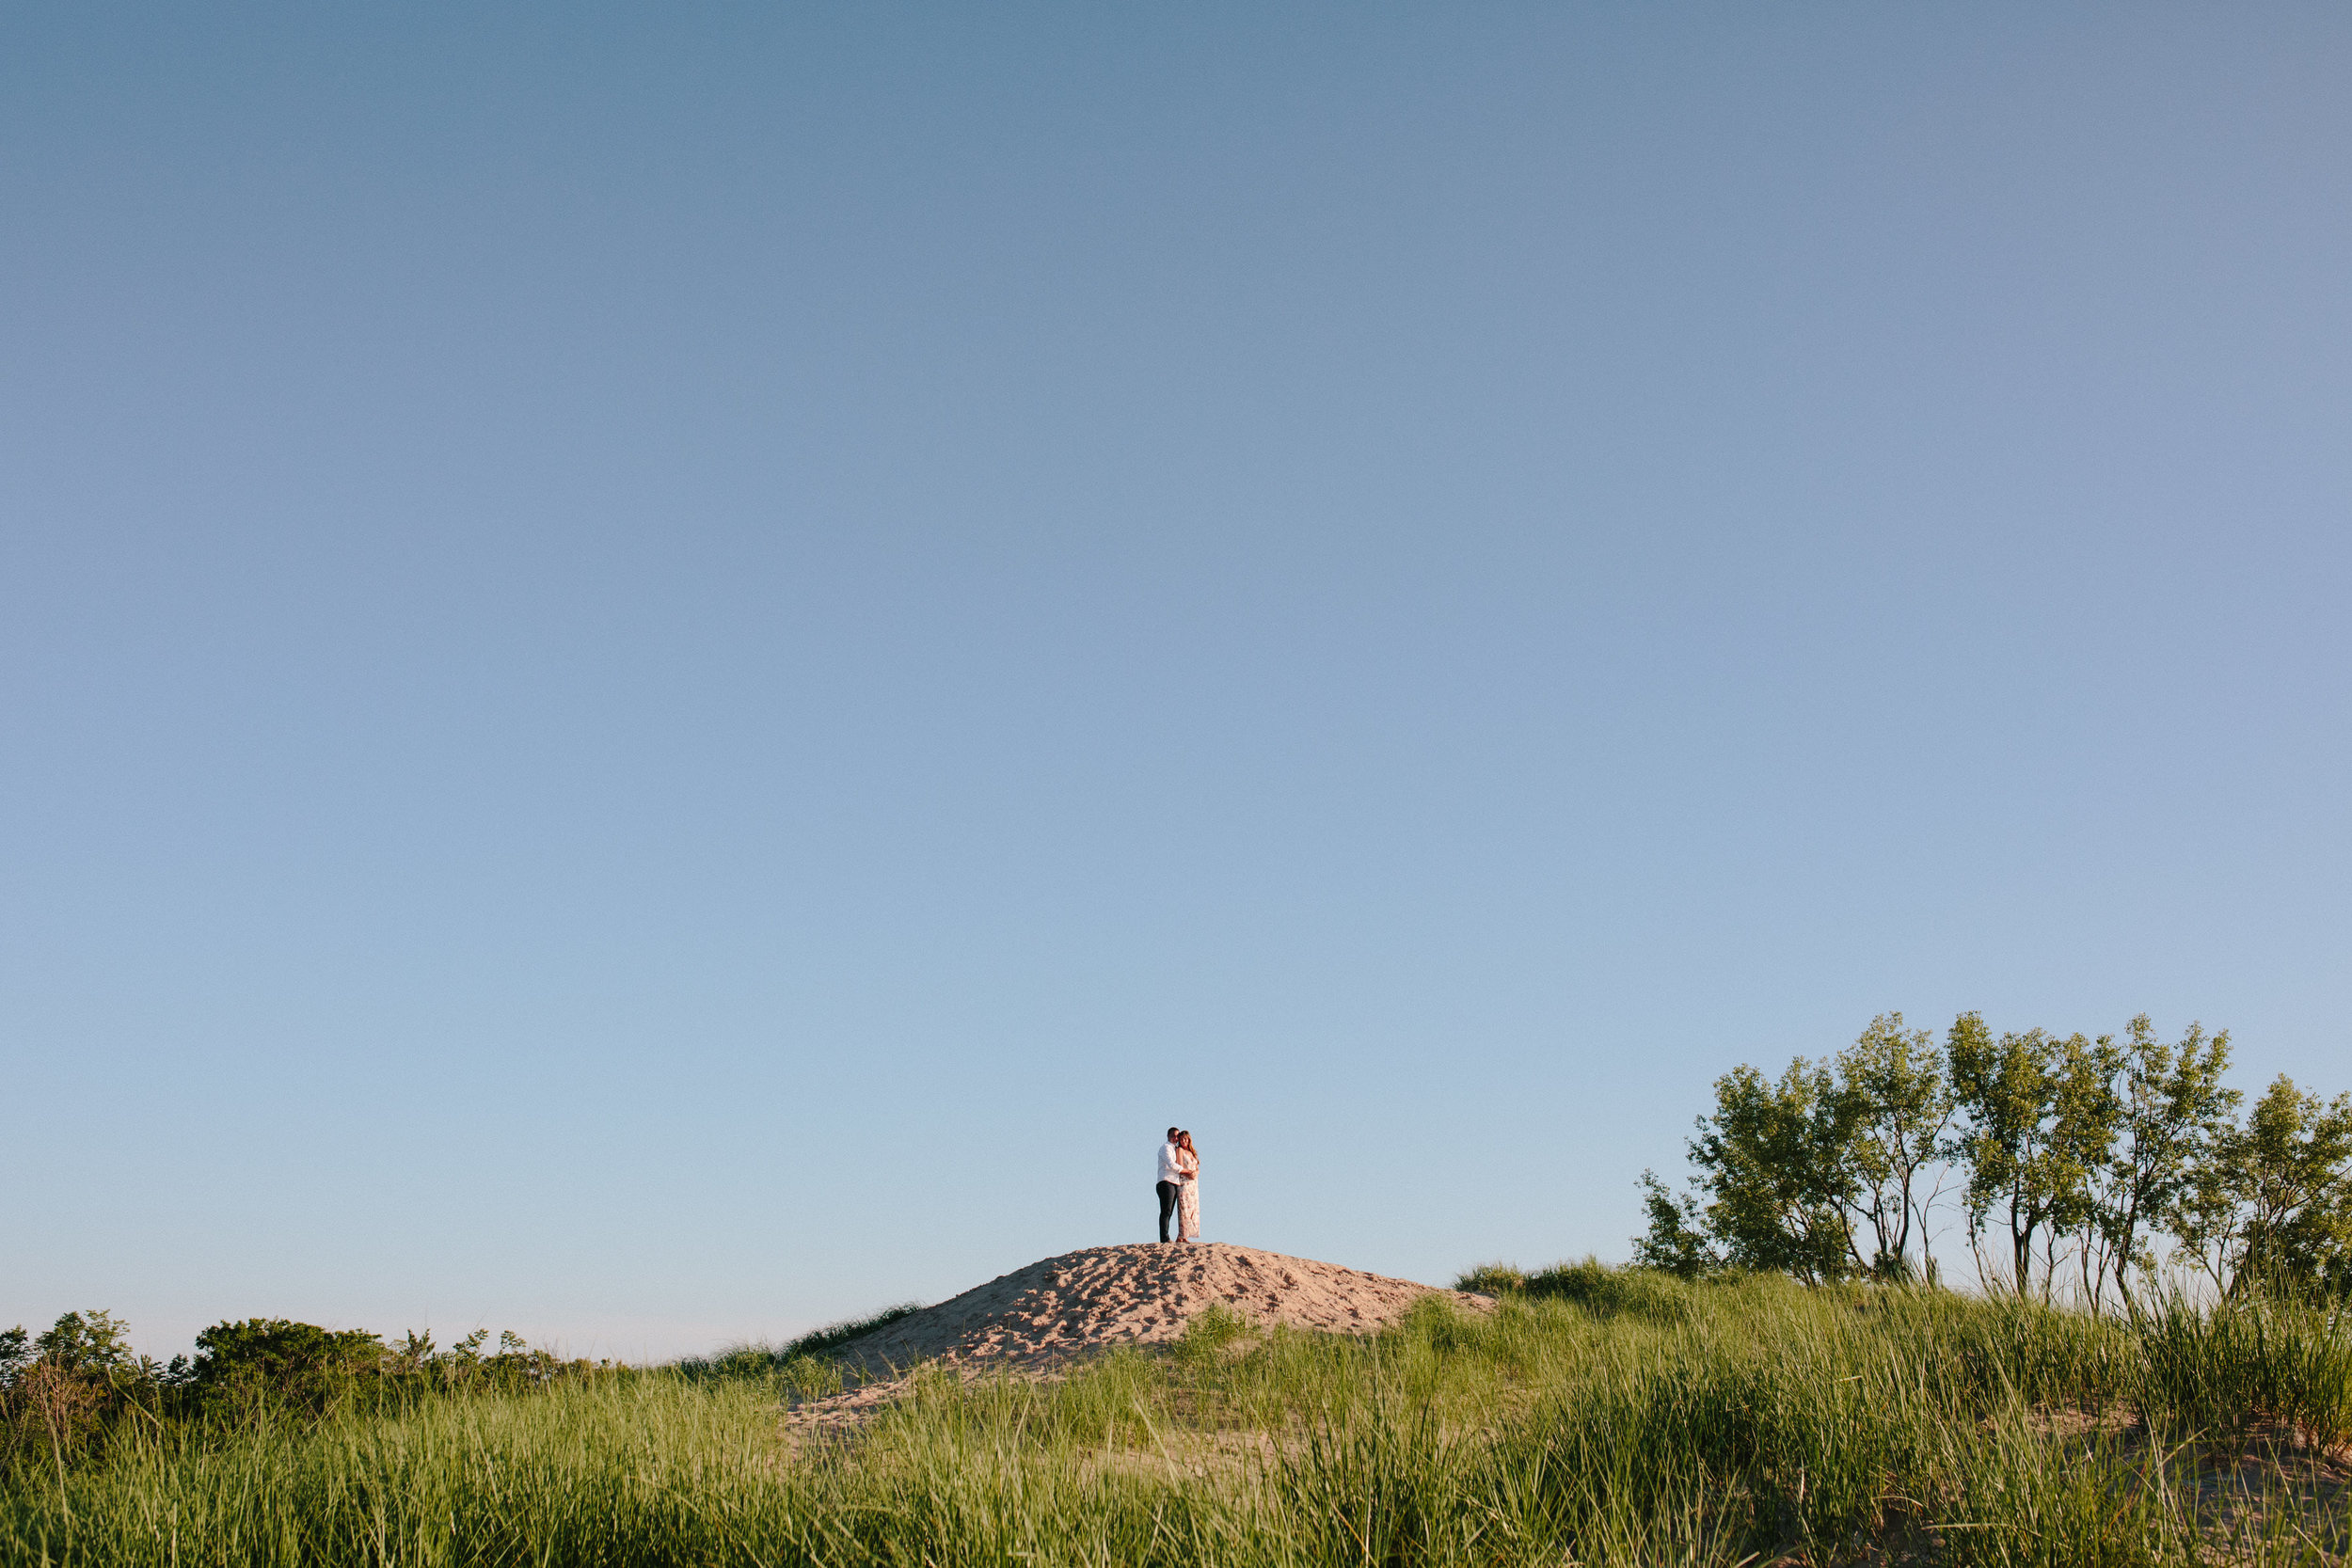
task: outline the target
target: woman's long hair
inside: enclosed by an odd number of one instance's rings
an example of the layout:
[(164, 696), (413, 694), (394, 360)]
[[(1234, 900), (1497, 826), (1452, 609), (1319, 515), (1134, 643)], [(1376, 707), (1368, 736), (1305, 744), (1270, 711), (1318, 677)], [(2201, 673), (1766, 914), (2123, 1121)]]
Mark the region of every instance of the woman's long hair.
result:
[(1199, 1161), (1198, 1151), (1194, 1144), (1192, 1135), (1187, 1129), (1180, 1132), (1178, 1140), (1179, 1146), (1191, 1156), (1196, 1166)]

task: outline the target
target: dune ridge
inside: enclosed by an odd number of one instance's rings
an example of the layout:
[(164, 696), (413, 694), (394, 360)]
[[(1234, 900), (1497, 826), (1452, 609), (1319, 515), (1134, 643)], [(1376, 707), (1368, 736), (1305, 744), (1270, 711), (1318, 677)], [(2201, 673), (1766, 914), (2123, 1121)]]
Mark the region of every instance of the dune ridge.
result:
[(943, 1359), (973, 1367), (1048, 1365), (1111, 1345), (1162, 1343), (1179, 1338), (1193, 1319), (1219, 1304), (1263, 1326), (1279, 1323), (1329, 1332), (1371, 1333), (1397, 1320), (1416, 1302), (1434, 1293), (1479, 1309), (1492, 1306), (1487, 1298), (1305, 1259), (1220, 1243), (1132, 1243), (1084, 1248), (1039, 1260), (848, 1343), (836, 1354), (869, 1373), (901, 1370), (925, 1360)]

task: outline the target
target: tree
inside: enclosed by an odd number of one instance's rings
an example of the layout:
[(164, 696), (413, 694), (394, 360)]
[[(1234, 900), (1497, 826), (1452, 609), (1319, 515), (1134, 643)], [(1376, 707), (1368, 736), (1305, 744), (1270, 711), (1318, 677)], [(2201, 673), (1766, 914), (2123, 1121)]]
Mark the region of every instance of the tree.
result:
[(2059, 1243), (2072, 1239), (2084, 1302), (2095, 1304), (2098, 1281), (2104, 1278), (2096, 1254), (2100, 1222), (2098, 1183), (2112, 1156), (2122, 1108), (2115, 1085), (2122, 1069), (2123, 1053), (2107, 1035), (2090, 1040), (2078, 1033), (2058, 1043), (2057, 1090), (2045, 1164), (2046, 1178), (2058, 1196), (2045, 1237), (2043, 1274), (2045, 1300), (2056, 1279)]
[(191, 1382), (210, 1400), (261, 1401), (320, 1415), (356, 1378), (377, 1370), (386, 1351), (378, 1337), (360, 1331), (334, 1331), (288, 1320), (254, 1320), (215, 1324), (199, 1334)]
[(2319, 1289), (2341, 1294), (2352, 1292), (2352, 1093), (2325, 1101), (2281, 1074), (2252, 1108), (2244, 1126), (2226, 1129), (2197, 1178), (2181, 1231), (2185, 1247), (2229, 1297), (2269, 1288)]
[(1884, 1279), (1935, 1277), (1930, 1221), (1955, 1166), (1963, 1178), (1968, 1235), (1981, 1278), (2047, 1301), (2070, 1266), (2087, 1307), (2100, 1309), (2111, 1286), (2129, 1307), (2137, 1280), (2157, 1266), (2155, 1238), (2171, 1233), (2226, 1281), (2244, 1270), (2352, 1291), (2352, 1098), (2324, 1105), (2289, 1085), (2275, 1089), (2244, 1130), (2233, 1130), (2240, 1095), (2225, 1085), (2231, 1039), (2193, 1022), (2176, 1042), (2162, 1041), (2144, 1013), (2117, 1037), (2056, 1036), (2040, 1028), (1994, 1036), (1977, 1012), (1956, 1018), (1938, 1054), (1929, 1031), (1909, 1029), (1901, 1013), (1882, 1014), (1834, 1059), (1795, 1059), (1776, 1081), (1745, 1064), (1715, 1081), (1715, 1105), (1687, 1147), (1695, 1173), (1681, 1195), (1646, 1171), (1640, 1181), (1649, 1229), (1635, 1242), (1640, 1262), (1688, 1275), (1725, 1266), (1788, 1273), (1810, 1283), (1859, 1275)]
[(2229, 1063), (2229, 1035), (2225, 1030), (2208, 1038), (2194, 1022), (2176, 1045), (2160, 1041), (2144, 1012), (2127, 1024), (2117, 1104), (2117, 1140), (2108, 1157), (2092, 1174), (2100, 1269), (2092, 1275), (2090, 1300), (2097, 1307), (2105, 1280), (2110, 1277), (2126, 1306), (2132, 1303), (2130, 1274), (2155, 1268), (2148, 1237), (2176, 1227), (2199, 1171), (2230, 1124), (2241, 1096), (2220, 1082)]
[(1844, 1152), (1853, 1182), (1854, 1211), (1871, 1228), (1874, 1243), (1868, 1271), (1882, 1278), (1913, 1277), (1910, 1248), (1915, 1235), (1920, 1248), (1920, 1273), (1932, 1275), (1926, 1212), (1935, 1194), (1919, 1190), (1925, 1172), (1943, 1157), (1944, 1136), (1954, 1108), (1950, 1086), (1929, 1030), (1906, 1031), (1901, 1013), (1880, 1014), (1836, 1062), (1838, 1087), (1850, 1121), (1851, 1140)]
[(2041, 1289), (2045, 1299), (2053, 1284), (2059, 1241), (2085, 1232), (2095, 1211), (2090, 1185), (2113, 1139), (2117, 1108), (2112, 1084), (2121, 1057), (2109, 1039), (2091, 1041), (2079, 1034), (2058, 1040), (2039, 1028), (1994, 1038), (1979, 1014), (1962, 1014), (1947, 1035), (1947, 1054), (1955, 1100), (1965, 1124), (1948, 1148), (1968, 1170), (1967, 1205), (1972, 1245), (1979, 1244), (1996, 1211), (2008, 1233), (2010, 1286), (2023, 1296), (2033, 1289), (2036, 1241), (2042, 1245)]
[(1864, 1264), (1855, 1248), (1850, 1209), (1857, 1186), (1848, 1158), (1856, 1121), (1856, 1109), (1828, 1069), (1797, 1058), (1777, 1083), (1769, 1082), (1753, 1067), (1742, 1065), (1716, 1082), (1717, 1111), (1697, 1123), (1701, 1134), (1688, 1146), (1705, 1200), (1701, 1211), (1706, 1233), (1722, 1245), (1727, 1261), (1740, 1267), (1790, 1274), (1809, 1283), (1842, 1277)]
[(1645, 1235), (1634, 1239), (1634, 1262), (1640, 1266), (1660, 1269), (1685, 1278), (1695, 1278), (1719, 1269), (1725, 1260), (1707, 1237), (1704, 1219), (1692, 1196), (1673, 1194), (1653, 1171), (1645, 1170), (1640, 1181), (1649, 1226)]
[(7, 1418), (11, 1450), (28, 1433), (46, 1442), (62, 1486), (70, 1455), (80, 1453), (106, 1417), (153, 1391), (154, 1363), (134, 1354), (125, 1323), (106, 1311), (67, 1311), (27, 1345), (21, 1327), (0, 1336), (0, 1361), (7, 1363), (6, 1398), (0, 1401), (0, 1415)]
[(135, 1370), (140, 1363), (129, 1341), (127, 1324), (104, 1310), (65, 1312), (33, 1341), (37, 1356), (66, 1374), (80, 1376), (100, 1376)]

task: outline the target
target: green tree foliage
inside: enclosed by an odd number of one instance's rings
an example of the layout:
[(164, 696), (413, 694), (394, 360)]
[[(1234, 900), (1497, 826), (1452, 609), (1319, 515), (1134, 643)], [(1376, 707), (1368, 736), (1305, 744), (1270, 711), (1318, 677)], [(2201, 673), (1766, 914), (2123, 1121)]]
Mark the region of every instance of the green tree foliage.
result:
[(1938, 1053), (1928, 1031), (1908, 1029), (1900, 1013), (1881, 1014), (1848, 1049), (1823, 1064), (1797, 1058), (1776, 1081), (1745, 1065), (1716, 1081), (1715, 1106), (1688, 1146), (1695, 1175), (1680, 1195), (1647, 1171), (1640, 1182), (1648, 1230), (1635, 1242), (1637, 1263), (1689, 1277), (1727, 1267), (1788, 1274), (1810, 1283), (1857, 1275), (1890, 1280), (1935, 1277), (1932, 1213), (1954, 1182), (1981, 1279), (2047, 1302), (2060, 1282), (2094, 1311), (2109, 1297), (2137, 1314), (2147, 1281), (2172, 1260), (2195, 1259), (2229, 1293), (2268, 1287), (2352, 1295), (2352, 1096), (2326, 1102), (2281, 1079), (2238, 1125), (2239, 1093), (2225, 1083), (2231, 1037), (2192, 1023), (2177, 1041), (2163, 1040), (2145, 1013), (2132, 1020), (2121, 1037), (1992, 1031), (1978, 1012), (1957, 1017)]
[(2094, 1308), (2102, 1301), (2104, 1282), (2110, 1279), (2126, 1305), (2133, 1303), (2131, 1275), (2151, 1274), (2158, 1265), (2151, 1245), (2153, 1234), (2178, 1231), (2196, 1181), (2228, 1130), (2242, 1096), (2221, 1081), (2230, 1060), (2227, 1030), (2206, 1038), (2201, 1024), (2192, 1023), (2177, 1044), (2159, 1040), (2149, 1015), (2142, 1013), (2127, 1025), (2115, 1108), (2116, 1140), (2105, 1163), (2092, 1170), (2094, 1236), (2086, 1238), (2084, 1256), (2096, 1259), (2089, 1298)]
[(1697, 1176), (1705, 1233), (1720, 1247), (1724, 1260), (1738, 1268), (1787, 1273), (1810, 1283), (1844, 1277), (1861, 1267), (1851, 1220), (1851, 1202), (1859, 1185), (1851, 1158), (1859, 1107), (1840, 1088), (1831, 1069), (1798, 1058), (1775, 1083), (1744, 1064), (1716, 1082), (1716, 1111), (1698, 1120), (1699, 1134), (1688, 1147)]
[(70, 1463), (85, 1452), (112, 1423), (136, 1411), (153, 1418), (159, 1402), (163, 1369), (132, 1350), (126, 1323), (106, 1311), (67, 1311), (28, 1344), (21, 1327), (0, 1336), (0, 1464), (12, 1464), (24, 1450), (45, 1451), (61, 1481)]
[[(1868, 1271), (1882, 1278), (1906, 1278), (1930, 1274), (1927, 1211), (1935, 1195), (1929, 1174), (1940, 1160), (1954, 1107), (1953, 1093), (1930, 1031), (1907, 1030), (1900, 1012), (1880, 1015), (1836, 1060), (1837, 1086), (1850, 1140), (1842, 1153), (1851, 1168), (1851, 1200), (1860, 1219), (1867, 1223), (1874, 1238)], [(1915, 1241), (1920, 1261), (1912, 1261)]]
[(359, 1380), (380, 1373), (386, 1352), (380, 1338), (361, 1331), (337, 1331), (280, 1319), (257, 1319), (216, 1324), (199, 1333), (190, 1382), (210, 1400), (252, 1407), (268, 1404), (310, 1415), (321, 1414), (348, 1394)]
[(33, 1342), (37, 1359), (68, 1374), (103, 1377), (111, 1373), (126, 1373), (135, 1370), (139, 1363), (128, 1338), (128, 1325), (104, 1310), (64, 1313)]
[(1695, 1278), (1723, 1268), (1725, 1259), (1707, 1236), (1705, 1220), (1692, 1195), (1674, 1193), (1651, 1171), (1645, 1171), (1640, 1182), (1648, 1226), (1645, 1235), (1634, 1239), (1635, 1261), (1639, 1266), (1661, 1270), (1684, 1278)]
[(178, 1357), (167, 1367), (134, 1352), (125, 1323), (104, 1311), (66, 1312), (46, 1331), (29, 1338), (22, 1327), (0, 1332), (0, 1477), (30, 1459), (59, 1482), (79, 1464), (101, 1457), (129, 1433), (151, 1436), (183, 1425), (207, 1430), (311, 1423), (334, 1410), (401, 1407), (419, 1397), (519, 1392), (612, 1370), (610, 1363), (564, 1362), (506, 1332), (495, 1352), (485, 1354), (487, 1331), (477, 1331), (443, 1351), (426, 1335), (412, 1334), (389, 1351), (376, 1336), (273, 1319), (217, 1323), (199, 1334), (195, 1363)]
[(1674, 1195), (1650, 1172), (1642, 1179), (1649, 1230), (1636, 1242), (1638, 1260), (1688, 1277), (1723, 1266), (1787, 1273), (1814, 1283), (1856, 1275), (1899, 1279), (1929, 1272), (1927, 1211), (1954, 1101), (1949, 1083), (1929, 1032), (1908, 1030), (1899, 1012), (1877, 1017), (1850, 1048), (1827, 1064), (1796, 1059), (1776, 1082), (1744, 1065), (1717, 1081), (1715, 1112), (1700, 1120), (1689, 1151), (1696, 1172), (1692, 1195)]
[(2253, 1106), (2244, 1125), (2221, 1132), (2212, 1159), (2197, 1171), (2182, 1234), (2186, 1250), (2230, 1297), (2265, 1288), (2352, 1294), (2352, 1094), (2324, 1101), (2281, 1074)]
[[(1972, 1243), (1979, 1243), (1996, 1221), (2006, 1235), (2008, 1257), (1987, 1274), (2002, 1275), (2019, 1294), (2029, 1293), (2038, 1276), (2045, 1296), (2055, 1280), (2057, 1248), (2062, 1238), (2080, 1231), (2093, 1215), (2092, 1178), (2106, 1161), (2119, 1111), (2112, 1085), (2121, 1055), (2108, 1038), (2092, 1041), (2078, 1034), (2060, 1039), (2036, 1029), (1994, 1037), (1978, 1013), (1962, 1014), (1947, 1035), (1947, 1053), (1955, 1098), (1964, 1122), (1953, 1149), (1967, 1171), (1966, 1208)], [(2042, 1248), (2037, 1272), (2036, 1243)]]

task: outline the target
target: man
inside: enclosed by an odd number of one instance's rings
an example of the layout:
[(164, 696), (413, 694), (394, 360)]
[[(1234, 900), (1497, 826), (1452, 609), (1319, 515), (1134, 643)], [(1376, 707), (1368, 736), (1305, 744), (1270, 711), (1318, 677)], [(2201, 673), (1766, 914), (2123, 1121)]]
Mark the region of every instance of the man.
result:
[(1181, 1129), (1170, 1127), (1158, 1152), (1156, 1191), (1159, 1206), (1159, 1240), (1163, 1244), (1169, 1242), (1169, 1222), (1179, 1198), (1181, 1175), (1180, 1149), (1176, 1141)]

